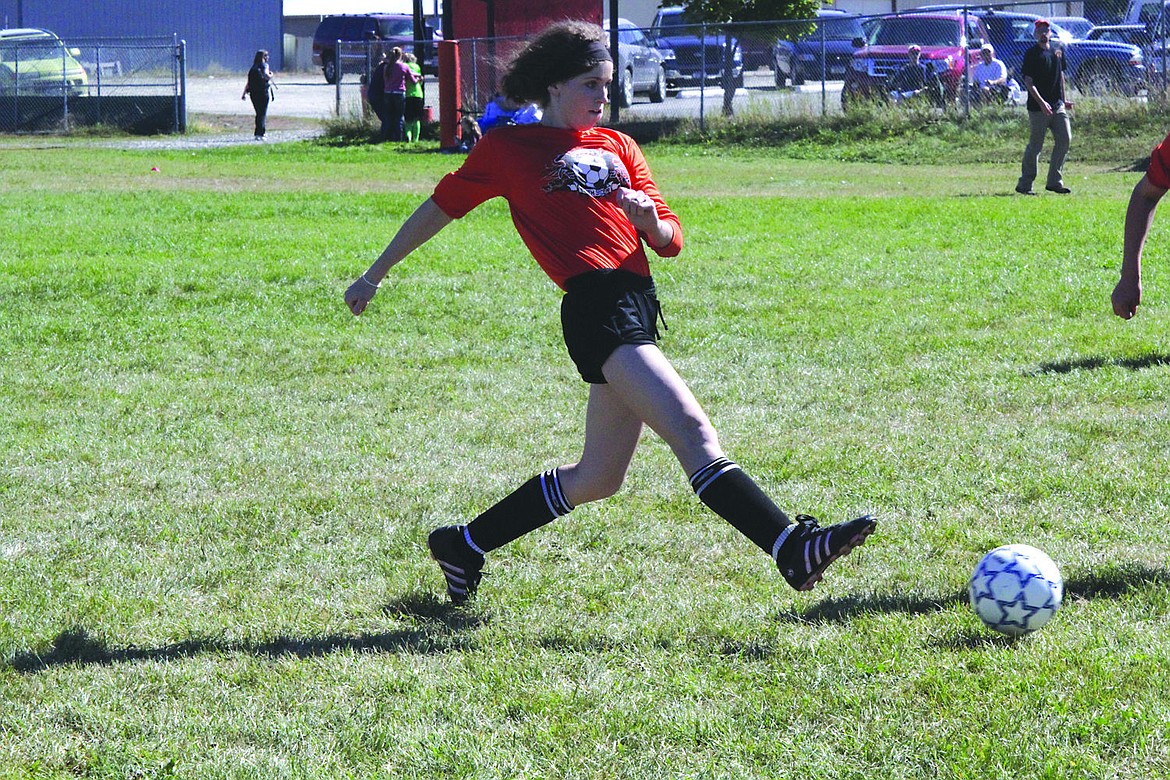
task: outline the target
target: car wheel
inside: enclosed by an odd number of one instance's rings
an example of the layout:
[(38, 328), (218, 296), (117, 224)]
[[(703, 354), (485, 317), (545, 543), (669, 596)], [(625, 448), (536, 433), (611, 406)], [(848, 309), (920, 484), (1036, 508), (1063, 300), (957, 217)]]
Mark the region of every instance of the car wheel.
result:
[(774, 61), (772, 65), (774, 72), (774, 76), (775, 86), (778, 88), (782, 88), (786, 86), (787, 82), (787, 76), (781, 67), (779, 61)]
[(331, 52), (322, 52), (322, 67), (325, 80), (328, 84), (333, 84), (337, 83), (338, 77), (335, 58)]
[(1120, 77), (1115, 67), (1108, 63), (1095, 62), (1083, 65), (1076, 78), (1075, 82), (1080, 92), (1093, 96), (1101, 96), (1118, 93), (1120, 89)]
[(657, 74), (655, 83), (649, 94), (649, 98), (652, 103), (660, 103), (664, 101), (667, 93), (666, 79), (664, 69), (660, 66), (657, 70)]
[(624, 108), (632, 105), (634, 98), (634, 93), (633, 74), (631, 70), (626, 70), (623, 74), (619, 87), (619, 105)]

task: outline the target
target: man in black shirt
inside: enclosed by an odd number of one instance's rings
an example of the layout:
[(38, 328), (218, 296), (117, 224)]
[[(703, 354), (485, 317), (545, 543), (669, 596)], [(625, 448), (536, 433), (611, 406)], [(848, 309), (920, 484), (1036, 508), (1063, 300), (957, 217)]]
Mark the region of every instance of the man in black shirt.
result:
[(921, 46), (912, 43), (908, 48), (908, 63), (890, 76), (885, 85), (891, 100), (896, 104), (914, 98), (924, 97), (933, 105), (940, 107), (944, 104), (942, 85), (933, 65), (921, 61)]
[(1024, 53), (1022, 73), (1028, 96), (1027, 104), (1030, 130), (1029, 141), (1024, 151), (1020, 177), (1015, 189), (1019, 194), (1034, 195), (1032, 185), (1037, 173), (1038, 163), (1046, 132), (1051, 130), (1054, 140), (1045, 189), (1060, 194), (1068, 194), (1072, 191), (1063, 183), (1063, 167), (1071, 139), (1071, 127), (1067, 111), (1073, 104), (1064, 97), (1064, 60), (1062, 51), (1052, 49), (1050, 42), (1050, 26), (1047, 20), (1039, 19), (1034, 22), (1034, 37), (1037, 42)]

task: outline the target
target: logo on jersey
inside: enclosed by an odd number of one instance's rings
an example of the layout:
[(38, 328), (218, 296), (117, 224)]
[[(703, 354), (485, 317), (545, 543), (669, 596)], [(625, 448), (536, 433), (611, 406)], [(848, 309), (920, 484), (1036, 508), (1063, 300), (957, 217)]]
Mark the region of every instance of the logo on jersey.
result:
[(566, 190), (598, 198), (606, 196), (621, 187), (630, 187), (630, 179), (627, 169), (619, 158), (611, 152), (597, 149), (576, 148), (556, 157), (550, 165), (546, 173), (544, 191), (549, 192)]

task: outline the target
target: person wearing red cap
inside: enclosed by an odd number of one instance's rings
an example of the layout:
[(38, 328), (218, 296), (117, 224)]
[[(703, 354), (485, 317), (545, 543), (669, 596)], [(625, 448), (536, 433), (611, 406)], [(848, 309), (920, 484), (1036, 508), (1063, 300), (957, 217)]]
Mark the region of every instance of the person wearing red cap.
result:
[(1037, 175), (1039, 160), (1046, 133), (1051, 130), (1054, 142), (1046, 182), (1046, 190), (1060, 194), (1072, 193), (1063, 180), (1063, 168), (1071, 140), (1071, 127), (1068, 112), (1073, 103), (1065, 99), (1064, 66), (1063, 51), (1052, 49), (1050, 24), (1047, 20), (1039, 19), (1034, 22), (1034, 36), (1036, 43), (1025, 52), (1021, 71), (1028, 96), (1027, 105), (1030, 131), (1028, 143), (1024, 151), (1020, 175), (1015, 191), (1024, 195), (1035, 195), (1032, 186)]
[(1146, 173), (1134, 187), (1128, 204), (1124, 226), (1124, 237), (1121, 276), (1112, 293), (1111, 300), (1114, 313), (1125, 320), (1134, 317), (1141, 302), (1141, 262), (1144, 245), (1153, 221), (1157, 206), (1161, 199), (1170, 188), (1170, 135), (1166, 136), (1152, 151)]

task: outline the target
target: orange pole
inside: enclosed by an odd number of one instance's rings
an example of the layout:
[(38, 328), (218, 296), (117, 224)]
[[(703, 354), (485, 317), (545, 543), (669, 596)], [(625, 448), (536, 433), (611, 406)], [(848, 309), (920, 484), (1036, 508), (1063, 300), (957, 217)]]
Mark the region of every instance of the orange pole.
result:
[(439, 108), (440, 118), (440, 144), (442, 149), (452, 150), (458, 147), (460, 139), (460, 115), (461, 103), (458, 40), (443, 40), (438, 43)]

